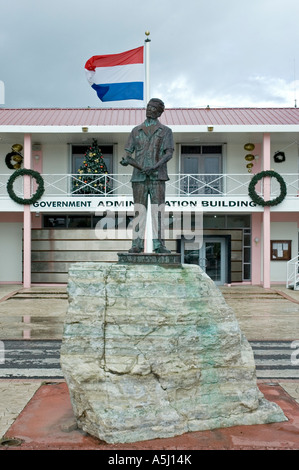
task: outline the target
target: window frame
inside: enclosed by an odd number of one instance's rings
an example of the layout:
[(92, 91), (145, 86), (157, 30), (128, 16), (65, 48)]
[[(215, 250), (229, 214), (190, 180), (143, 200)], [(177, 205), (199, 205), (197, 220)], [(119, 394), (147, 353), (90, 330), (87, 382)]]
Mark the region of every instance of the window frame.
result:
[[(223, 183), (222, 178), (216, 178), (223, 175), (224, 149), (224, 144), (215, 143), (205, 144), (207, 143), (197, 144), (191, 144), (185, 143), (180, 145), (180, 173), (184, 175), (191, 175), (191, 180), (188, 176), (186, 182), (182, 182), (182, 190), (185, 191), (186, 189), (184, 185), (188, 184), (188, 191), (191, 191), (195, 195), (219, 195), (223, 190)], [(209, 157), (213, 158), (218, 157), (217, 167), (217, 171), (210, 173), (206, 172), (205, 168), (209, 161)], [(187, 171), (186, 164), (189, 157), (197, 167), (197, 172), (191, 171)], [(217, 182), (213, 189), (214, 182), (215, 180), (213, 175), (215, 175)], [(210, 153), (208, 150), (214, 147), (215, 151)], [(189, 150), (185, 154), (184, 149)], [(198, 179), (198, 175), (200, 175), (199, 181)]]

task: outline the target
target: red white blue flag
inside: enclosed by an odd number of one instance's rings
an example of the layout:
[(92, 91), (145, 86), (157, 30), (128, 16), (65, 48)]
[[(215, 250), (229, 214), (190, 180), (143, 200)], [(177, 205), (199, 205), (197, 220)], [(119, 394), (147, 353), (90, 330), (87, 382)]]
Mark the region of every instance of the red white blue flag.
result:
[(145, 79), (144, 58), (144, 47), (142, 46), (137, 48), (117, 54), (92, 56), (86, 63), (85, 67), (87, 79), (91, 86), (96, 92), (99, 99), (103, 102), (129, 100), (144, 100), (144, 83)]

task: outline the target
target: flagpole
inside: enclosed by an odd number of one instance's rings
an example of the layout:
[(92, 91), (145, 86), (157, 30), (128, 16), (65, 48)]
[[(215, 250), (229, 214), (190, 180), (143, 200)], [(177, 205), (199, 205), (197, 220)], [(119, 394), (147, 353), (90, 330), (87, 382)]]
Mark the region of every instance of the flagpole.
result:
[(150, 32), (146, 30), (145, 34), (147, 37), (145, 40), (145, 106), (146, 106), (150, 98), (150, 45), (151, 39), (149, 39)]
[[(150, 54), (149, 52), (151, 39), (149, 39), (150, 31), (145, 32), (146, 37), (145, 42), (145, 99), (145, 108), (150, 99)], [(144, 245), (144, 251), (148, 253), (153, 253), (152, 231), (151, 208), (151, 202), (148, 196), (148, 207), (146, 224)]]

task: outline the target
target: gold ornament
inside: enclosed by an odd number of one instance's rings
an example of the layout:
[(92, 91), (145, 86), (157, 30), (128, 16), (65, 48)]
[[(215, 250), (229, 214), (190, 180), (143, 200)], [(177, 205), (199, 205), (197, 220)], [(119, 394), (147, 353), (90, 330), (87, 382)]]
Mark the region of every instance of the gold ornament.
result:
[(24, 147), (20, 144), (15, 144), (12, 146), (12, 150), (16, 152), (20, 152), (23, 148)]
[(244, 145), (244, 149), (250, 151), (254, 150), (255, 146), (253, 143), (248, 143)]
[(245, 160), (248, 161), (253, 161), (255, 158), (255, 156), (251, 154), (247, 154), (245, 157)]
[(16, 155), (12, 158), (15, 162), (20, 163), (22, 162), (22, 156), (20, 155)]

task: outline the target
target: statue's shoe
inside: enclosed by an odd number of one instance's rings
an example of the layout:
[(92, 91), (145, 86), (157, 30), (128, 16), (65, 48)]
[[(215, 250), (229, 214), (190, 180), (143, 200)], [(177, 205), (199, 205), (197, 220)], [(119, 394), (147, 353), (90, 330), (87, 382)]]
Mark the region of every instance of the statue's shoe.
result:
[(171, 250), (170, 252), (168, 249), (167, 250), (165, 246), (161, 246), (154, 250), (156, 252), (154, 253), (159, 253), (163, 254), (163, 253), (167, 254), (171, 254)]
[(139, 253), (143, 252), (142, 248), (137, 247), (133, 247), (127, 251), (130, 253)]

